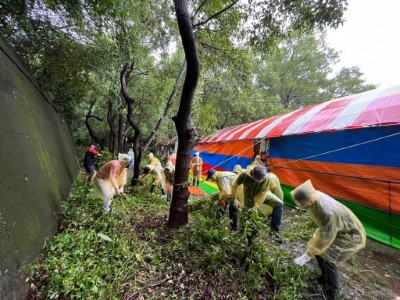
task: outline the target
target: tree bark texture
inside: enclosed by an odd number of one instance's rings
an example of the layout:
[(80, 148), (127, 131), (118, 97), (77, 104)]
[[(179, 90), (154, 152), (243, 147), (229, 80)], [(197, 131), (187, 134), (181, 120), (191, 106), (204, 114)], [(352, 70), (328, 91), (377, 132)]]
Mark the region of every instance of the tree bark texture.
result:
[(134, 132), (134, 137), (132, 142), (135, 155), (135, 159), (133, 177), (130, 184), (135, 186), (139, 184), (139, 178), (140, 166), (142, 158), (142, 151), (140, 145), (141, 130), (137, 123), (133, 119), (132, 117), (135, 104), (135, 100), (127, 94), (127, 81), (133, 69), (134, 64), (132, 63), (130, 67), (126, 63), (120, 74), (121, 90), (121, 94), (123, 98), (126, 102), (128, 107), (127, 118), (129, 125), (133, 128)]
[(110, 129), (109, 138), (109, 151), (112, 155), (113, 160), (115, 157), (115, 150), (116, 140), (117, 136), (114, 123), (113, 104), (112, 99), (112, 95), (110, 95), (108, 106), (107, 121)]
[(85, 117), (85, 124), (88, 130), (88, 132), (93, 141), (99, 144), (101, 144), (101, 140), (96, 136), (89, 121), (92, 118), (94, 118), (100, 121), (102, 121), (102, 119), (96, 116), (92, 115), (92, 110), (95, 103), (92, 103), (90, 107), (88, 112)]
[(178, 228), (188, 223), (188, 198), (190, 194), (188, 190), (188, 179), (189, 171), (190, 153), (194, 146), (195, 142), (195, 133), (194, 129), (191, 125), (191, 113), (193, 100), (200, 73), (200, 63), (197, 51), (193, 28), (187, 5), (187, 0), (174, 0), (176, 16), (187, 63), (187, 70), (180, 101), (179, 109), (176, 116), (173, 117), (177, 132), (178, 138), (178, 148), (175, 177), (174, 182), (173, 198), (171, 203), (168, 226), (172, 228)]

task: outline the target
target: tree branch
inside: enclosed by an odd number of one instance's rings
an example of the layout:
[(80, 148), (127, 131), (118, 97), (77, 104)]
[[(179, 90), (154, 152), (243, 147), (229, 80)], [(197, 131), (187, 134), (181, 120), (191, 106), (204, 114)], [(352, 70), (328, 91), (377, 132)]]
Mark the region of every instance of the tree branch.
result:
[(193, 24), (193, 29), (194, 29), (205, 24), (211, 20), (215, 18), (222, 13), (229, 9), (239, 1), (240, 0), (236, 0), (234, 1), (226, 7), (224, 8), (220, 11), (216, 13), (207, 19), (194, 25)]
[(148, 138), (145, 142), (142, 148), (144, 150), (147, 148), (160, 128), (162, 123), (166, 116), (169, 110), (172, 106), (173, 102), (175, 98), (177, 87), (186, 69), (187, 64), (185, 59), (178, 76), (176, 79), (174, 86), (168, 100), (163, 114), (160, 118), (157, 124), (152, 132)]

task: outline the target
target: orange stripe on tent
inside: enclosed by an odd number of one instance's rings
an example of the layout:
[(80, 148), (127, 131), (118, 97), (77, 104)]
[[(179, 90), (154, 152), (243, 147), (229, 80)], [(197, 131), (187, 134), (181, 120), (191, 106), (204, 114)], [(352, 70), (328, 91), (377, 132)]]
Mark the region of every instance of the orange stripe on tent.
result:
[[(313, 172), (277, 168), (272, 171), (280, 178), (281, 183), (292, 186), (297, 186), (309, 179), (311, 180), (315, 188), (327, 194), (370, 207), (380, 209), (385, 211), (389, 211), (389, 183), (385, 182), (368, 180), (356, 178), (351, 178)], [(400, 194), (391, 195), (398, 199), (400, 198)]]
[(276, 158), (268, 158), (268, 163), (269, 167), (273, 173), (279, 168), (285, 168), (306, 170), (326, 173), (337, 174), (353, 177), (360, 177), (379, 180), (400, 181), (400, 168), (383, 166), (372, 166), (356, 164), (331, 163), (329, 162), (320, 162), (303, 160), (299, 161), (294, 161), (286, 159)]
[(211, 152), (209, 153), (228, 155), (244, 157), (251, 158), (253, 157), (253, 149), (252, 145), (254, 144), (254, 140), (245, 140), (241, 141), (236, 141), (219, 143), (207, 144), (200, 144), (195, 147), (195, 150), (201, 152)]
[(397, 213), (400, 214), (400, 184), (396, 184), (392, 183), (390, 185), (390, 200), (391, 210), (393, 213)]

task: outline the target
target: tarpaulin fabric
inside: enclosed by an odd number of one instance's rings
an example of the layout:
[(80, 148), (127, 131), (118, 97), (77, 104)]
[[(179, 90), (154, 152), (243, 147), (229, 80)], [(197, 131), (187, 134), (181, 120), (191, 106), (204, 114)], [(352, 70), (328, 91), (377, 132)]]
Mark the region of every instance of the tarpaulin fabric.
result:
[(209, 168), (232, 171), (235, 164), (240, 164), (243, 168), (251, 164), (255, 145), (261, 139), (269, 139), (269, 150), (268, 167), (280, 178), (286, 198), (285, 203), (291, 203), (289, 191), (308, 179), (311, 179), (316, 188), (340, 200), (356, 213), (367, 230), (368, 236), (389, 245), (400, 249), (400, 86), (387, 89), (370, 91), (314, 105), (285, 114), (221, 130), (214, 135), (203, 138), (195, 149), (200, 152), (205, 163), (203, 167), (205, 173)]
[(244, 168), (252, 163), (252, 159), (254, 143), (253, 141), (245, 140), (247, 141), (231, 142), (221, 143), (217, 143), (210, 145), (199, 145), (192, 150), (191, 155), (192, 157), (196, 151), (200, 152), (200, 156), (203, 160), (203, 165), (202, 174), (205, 175), (210, 168), (214, 168), (218, 171), (233, 171), (234, 165), (239, 165)]
[(304, 108), (278, 116), (220, 130), (215, 135), (206, 137), (200, 140), (200, 144), (240, 140), (264, 138), (302, 134), (362, 127), (369, 126), (377, 126), (393, 124), (400, 124), (400, 86), (381, 90), (375, 90), (329, 101)]

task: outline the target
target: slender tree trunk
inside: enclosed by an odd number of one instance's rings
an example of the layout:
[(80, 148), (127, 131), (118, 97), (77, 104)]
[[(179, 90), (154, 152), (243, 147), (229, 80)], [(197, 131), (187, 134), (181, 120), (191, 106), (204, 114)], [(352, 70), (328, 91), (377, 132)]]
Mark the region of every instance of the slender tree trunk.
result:
[(124, 151), (124, 144), (123, 127), (123, 116), (121, 111), (119, 111), (118, 118), (118, 151), (119, 153), (123, 153)]
[(178, 148), (173, 196), (169, 215), (168, 226), (172, 228), (178, 228), (188, 223), (188, 203), (187, 201), (189, 196), (188, 183), (190, 152), (193, 148), (195, 143), (195, 132), (191, 124), (191, 114), (193, 99), (200, 73), (200, 63), (197, 51), (196, 44), (193, 32), (193, 28), (187, 6), (187, 0), (175, 0), (175, 9), (180, 33), (187, 63), (187, 70), (182, 92), (179, 109), (177, 115), (173, 117), (177, 132), (178, 138)]
[(109, 125), (110, 132), (109, 133), (109, 151), (112, 155), (112, 158), (116, 158), (115, 157), (116, 135), (114, 123), (114, 118), (113, 109), (112, 96), (110, 95), (109, 103), (108, 108), (107, 121)]
[(99, 144), (101, 144), (101, 140), (95, 134), (89, 121), (92, 118), (94, 118), (100, 121), (102, 121), (102, 119), (98, 117), (91, 114), (92, 113), (92, 109), (95, 104), (96, 103), (92, 103), (90, 107), (88, 112), (85, 117), (85, 124), (88, 130), (88, 132), (93, 141), (94, 141)]

